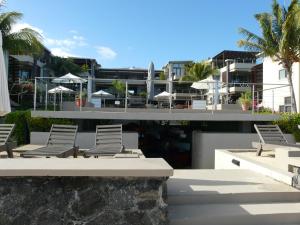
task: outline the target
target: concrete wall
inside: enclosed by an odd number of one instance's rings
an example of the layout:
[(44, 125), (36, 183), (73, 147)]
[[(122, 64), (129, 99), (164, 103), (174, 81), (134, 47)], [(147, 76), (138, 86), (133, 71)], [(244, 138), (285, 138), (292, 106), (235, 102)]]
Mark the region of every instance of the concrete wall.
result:
[[(76, 145), (80, 147), (82, 149), (87, 149), (92, 148), (95, 142), (95, 133), (90, 133), (82, 132), (84, 133), (79, 133), (77, 134)], [(137, 149), (138, 147), (138, 133), (134, 132), (124, 132), (123, 135), (123, 143), (125, 147), (126, 148)], [(31, 135), (30, 140), (31, 144), (42, 144), (42, 145), (46, 143), (49, 133), (47, 132), (31, 132)]]
[[(279, 111), (279, 105), (284, 105), (284, 97), (290, 97), (289, 87), (278, 88), (284, 84), (288, 84), (287, 78), (283, 79), (279, 79), (279, 71), (284, 68), (280, 64), (279, 66), (278, 62), (274, 62), (269, 58), (265, 58), (263, 64), (263, 84), (275, 84), (273, 85), (263, 85), (263, 89), (277, 88), (274, 90), (274, 107), (275, 111)], [(300, 97), (299, 92), (300, 94), (300, 80), (299, 76), (300, 70), (300, 63), (295, 63), (292, 68), (293, 72), (293, 76), (292, 77), (294, 88), (297, 108), (299, 112)], [(263, 92), (263, 106), (265, 107), (272, 108), (273, 104), (273, 95), (272, 90), (268, 90)]]
[[(213, 169), (214, 167), (215, 149), (252, 149), (251, 143), (255, 141), (259, 141), (257, 134), (247, 133), (203, 133), (200, 131), (193, 131), (192, 158), (192, 169)], [(292, 135), (286, 135), (286, 137), (290, 143), (295, 143), (294, 139)]]

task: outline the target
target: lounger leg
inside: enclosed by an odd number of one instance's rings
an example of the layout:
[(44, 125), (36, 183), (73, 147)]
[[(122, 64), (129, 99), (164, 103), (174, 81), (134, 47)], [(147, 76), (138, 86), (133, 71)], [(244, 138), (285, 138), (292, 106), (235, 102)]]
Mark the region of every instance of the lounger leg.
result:
[(263, 149), (261, 144), (260, 147), (257, 148), (256, 156), (257, 154), (257, 156), (261, 156)]
[(6, 150), (9, 158), (13, 158), (13, 152), (11, 148), (6, 144)]
[(79, 157), (78, 156), (79, 147), (75, 147), (74, 149), (74, 153), (73, 157), (75, 158)]

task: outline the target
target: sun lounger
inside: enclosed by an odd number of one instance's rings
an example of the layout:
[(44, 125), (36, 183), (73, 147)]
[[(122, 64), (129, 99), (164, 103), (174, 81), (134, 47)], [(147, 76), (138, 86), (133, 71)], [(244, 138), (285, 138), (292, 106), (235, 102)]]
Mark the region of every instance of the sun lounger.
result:
[(78, 147), (75, 146), (75, 142), (77, 133), (78, 126), (70, 125), (57, 125), (53, 124), (51, 128), (48, 140), (46, 146), (33, 150), (27, 151), (21, 154), (22, 157), (56, 157), (63, 158), (71, 156), (77, 157), (78, 151)]
[(122, 143), (122, 125), (98, 125), (96, 127), (95, 142), (95, 146), (91, 149), (87, 150), (84, 154), (86, 157), (95, 156), (93, 157), (104, 156), (113, 156), (117, 154), (122, 152), (124, 149), (124, 147)]
[(288, 143), (288, 142), (278, 125), (256, 125), (255, 123), (254, 127), (259, 137), (259, 142), (252, 142), (252, 146), (257, 149), (257, 155), (260, 156), (263, 150), (273, 150), (276, 148), (284, 146), (289, 147), (299, 147), (300, 149), (300, 145), (292, 144)]
[(9, 141), (10, 139), (10, 137), (14, 129), (15, 125), (16, 124), (0, 124), (0, 152), (5, 151), (7, 152), (9, 158), (13, 158), (13, 155), (12, 148)]

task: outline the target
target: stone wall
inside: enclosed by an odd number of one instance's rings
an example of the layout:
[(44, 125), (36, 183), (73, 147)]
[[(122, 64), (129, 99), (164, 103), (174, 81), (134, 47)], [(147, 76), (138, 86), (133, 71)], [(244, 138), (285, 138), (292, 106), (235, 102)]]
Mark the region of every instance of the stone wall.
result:
[(0, 225), (163, 225), (168, 224), (167, 214), (166, 193), (166, 178), (126, 178), (92, 177), (0, 177)]

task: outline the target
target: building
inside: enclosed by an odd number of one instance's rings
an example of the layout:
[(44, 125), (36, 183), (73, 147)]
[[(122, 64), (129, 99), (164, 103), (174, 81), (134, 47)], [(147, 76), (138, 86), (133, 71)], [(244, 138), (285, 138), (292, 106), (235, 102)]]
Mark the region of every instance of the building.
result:
[[(264, 58), (263, 63), (263, 81), (264, 85), (263, 98), (263, 106), (271, 109), (278, 112), (291, 112), (291, 100), (290, 89), (287, 78), (287, 73), (285, 69), (278, 62), (274, 62), (271, 58)], [(297, 105), (297, 112), (300, 108), (300, 63), (294, 63), (292, 70), (292, 74), (293, 72), (292, 79), (294, 88), (296, 105)]]
[[(137, 68), (133, 67), (134, 68), (101, 68), (97, 70), (95, 76), (96, 80), (94, 81), (95, 85), (95, 87), (94, 91), (103, 90), (108, 90), (113, 91), (111, 90), (112, 86), (112, 81), (115, 80), (119, 80), (124, 82), (125, 83), (127, 82), (129, 92), (133, 95), (138, 96), (142, 94), (142, 95), (147, 91), (146, 87), (146, 83), (148, 76), (148, 69)], [(155, 70), (155, 74), (154, 78), (155, 80), (159, 80), (160, 72), (161, 74), (162, 70)], [(159, 91), (159, 87), (158, 86), (155, 90), (155, 94)]]
[(94, 93), (95, 88), (95, 84), (94, 80), (96, 76), (96, 72), (101, 68), (101, 65), (95, 60), (97, 59), (88, 58), (70, 57), (74, 63), (79, 66), (83, 69), (83, 72), (79, 75), (82, 77), (86, 77), (88, 81), (87, 86), (87, 91), (89, 102), (91, 99), (93, 91)]
[(163, 68), (165, 75), (167, 78), (167, 80), (172, 80), (170, 81), (178, 80), (186, 74), (186, 73), (185, 69), (186, 65), (193, 63), (193, 61), (189, 60), (185, 60), (187, 61), (169, 61)]
[(219, 70), (219, 77), (215, 76), (214, 79), (219, 81), (224, 84), (220, 88), (219, 93), (221, 96), (221, 104), (236, 104), (238, 99), (242, 93), (247, 92), (253, 92), (253, 86), (255, 91), (260, 89), (260, 85), (252, 85), (262, 79), (258, 77), (262, 75), (254, 69), (257, 65), (257, 56), (258, 52), (239, 51), (225, 50), (212, 57), (209, 61), (211, 63), (212, 67)]
[(49, 72), (45, 66), (48, 64), (51, 59), (51, 53), (48, 49), (44, 47), (42, 55), (37, 58), (27, 55), (10, 55), (9, 57), (8, 74), (8, 81), (10, 84), (21, 81), (33, 80), (36, 77), (45, 77), (49, 75), (48, 72)]

